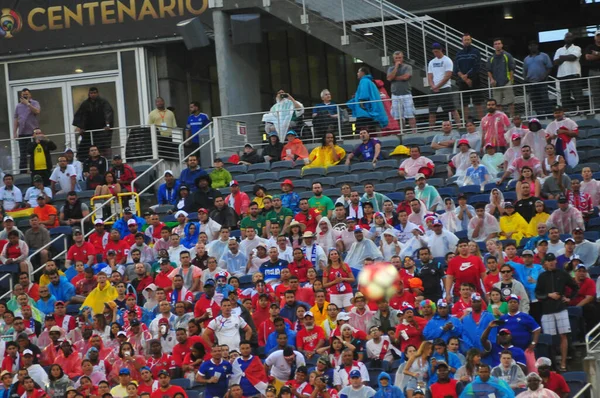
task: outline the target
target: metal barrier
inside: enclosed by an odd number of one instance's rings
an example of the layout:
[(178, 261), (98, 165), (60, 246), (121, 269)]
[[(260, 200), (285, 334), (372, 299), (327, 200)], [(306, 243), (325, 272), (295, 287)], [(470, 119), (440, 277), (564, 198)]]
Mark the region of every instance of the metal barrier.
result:
[(8, 296), (12, 293), (13, 287), (13, 282), (12, 273), (7, 273), (1, 277), (0, 278), (0, 282), (7, 278), (9, 278), (9, 290), (6, 292), (1, 296), (0, 295), (0, 299), (2, 299), (7, 296)]
[[(125, 207), (134, 208), (137, 216), (141, 216), (142, 212), (141, 211), (141, 207), (140, 203), (139, 194), (135, 192), (124, 192), (117, 195), (119, 200), (119, 206), (117, 216), (122, 216), (122, 212)], [(128, 201), (126, 206), (123, 205), (123, 199), (126, 197), (132, 197)]]
[[(112, 195), (103, 195), (99, 196), (91, 197), (90, 204), (94, 210), (89, 213), (88, 215), (81, 219), (81, 226), (82, 232), (84, 229), (84, 225), (87, 220), (91, 218), (93, 223), (95, 220), (95, 216), (97, 212), (101, 210), (106, 206), (117, 200), (117, 197)], [(106, 224), (111, 225), (115, 222), (110, 220), (115, 216), (119, 214), (118, 210), (113, 212), (107, 219), (102, 218), (105, 225)], [(98, 200), (103, 199), (109, 199), (101, 204), (94, 206), (94, 199)], [(116, 209), (116, 202), (115, 204), (115, 211)]]
[[(141, 174), (137, 176), (136, 177), (131, 183), (130, 188), (130, 192), (135, 192), (135, 183), (148, 173), (152, 171), (165, 160), (163, 159), (159, 159), (159, 160)], [(157, 180), (152, 183), (152, 184), (156, 183), (159, 179), (157, 177)], [(143, 192), (145, 192), (145, 190), (149, 187), (146, 187)]]
[[(200, 152), (203, 147), (207, 144), (210, 144), (211, 164), (212, 164), (214, 159), (213, 142), (215, 142), (215, 137), (213, 134), (213, 122), (212, 122), (200, 129), (200, 130), (181, 142), (178, 147), (178, 152), (180, 163), (184, 163), (190, 155)], [(208, 133), (209, 138), (197, 148), (186, 155), (185, 154), (185, 150), (186, 144), (190, 143), (195, 137), (199, 137)]]
[[(577, 111), (581, 113), (593, 113), (600, 108), (600, 101), (595, 100), (596, 95), (600, 96), (600, 76), (583, 78), (569, 79), (552, 82), (531, 83), (511, 86), (515, 99), (512, 107), (503, 110), (508, 114), (512, 111), (526, 120), (532, 117), (552, 117), (554, 104), (561, 104), (567, 107), (567, 111)], [(265, 144), (265, 132), (268, 128), (267, 123), (262, 121), (264, 116), (276, 121), (284, 118), (277, 112), (266, 111), (253, 113), (215, 117), (213, 121), (217, 154), (240, 151), (247, 142), (259, 146)], [(492, 98), (497, 91), (506, 89), (505, 88), (485, 88), (466, 92), (460, 91), (413, 96), (417, 126), (416, 133), (436, 129), (441, 120), (448, 120), (451, 114), (444, 114), (441, 105), (437, 108), (437, 117), (435, 126), (430, 126), (428, 119), (430, 101), (441, 100), (445, 103), (453, 104), (452, 108), (459, 110), (460, 119), (458, 124), (464, 125), (466, 120), (463, 109), (467, 109), (471, 115), (479, 119), (480, 115), (476, 115), (476, 105), (485, 106), (486, 98)], [(317, 107), (305, 107), (302, 119), (279, 132), (280, 138), (288, 130), (295, 130), (305, 143), (314, 142), (329, 128), (336, 134), (338, 140), (357, 138), (360, 126), (357, 119), (351, 116), (346, 116), (348, 106), (357, 104), (334, 104), (338, 116), (325, 123), (312, 117), (324, 109)], [(380, 132), (386, 134), (401, 134), (412, 131), (403, 123), (395, 123), (387, 114), (391, 124)], [(561, 88), (566, 91), (565, 86), (578, 86), (581, 94), (574, 98), (567, 98), (561, 95)], [(389, 108), (397, 106), (401, 115), (401, 103), (396, 103), (391, 99), (361, 102), (361, 104), (380, 103)], [(559, 97), (548, 95), (549, 85), (554, 85)], [(481, 102), (473, 104), (470, 96), (474, 93), (479, 94)], [(370, 125), (377, 125), (375, 121)]]
[(600, 346), (600, 323), (599, 323), (587, 333), (585, 337), (586, 347), (586, 351), (588, 354), (593, 353), (600, 353), (600, 349), (598, 349)]
[(587, 383), (577, 394), (572, 397), (574, 398), (578, 398), (584, 396), (582, 395), (588, 391), (586, 390), (593, 390), (593, 386), (591, 383)]

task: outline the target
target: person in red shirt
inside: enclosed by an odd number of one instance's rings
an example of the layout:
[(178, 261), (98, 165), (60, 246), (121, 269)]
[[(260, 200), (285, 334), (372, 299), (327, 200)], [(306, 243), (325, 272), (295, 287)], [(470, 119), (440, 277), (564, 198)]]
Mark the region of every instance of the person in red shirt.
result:
[(192, 346), (197, 343), (201, 343), (205, 348), (205, 352), (208, 353), (210, 352), (210, 347), (206, 347), (206, 343), (201, 336), (188, 336), (185, 328), (178, 328), (176, 331), (176, 336), (177, 344), (174, 345), (173, 348), (172, 356), (177, 366), (181, 367), (185, 358), (191, 351)]
[(128, 246), (129, 247), (133, 246), (136, 242), (135, 241), (136, 235), (139, 231), (138, 232), (138, 227), (139, 227), (135, 218), (132, 218), (127, 221), (127, 226), (129, 233), (128, 235), (123, 238), (123, 240)]
[(504, 262), (510, 262), (510, 261), (522, 264), (524, 263), (522, 258), (521, 257), (517, 255), (517, 249), (516, 244), (512, 242), (508, 242), (505, 247), (504, 250), (505, 255)]
[(320, 326), (316, 326), (314, 322), (314, 315), (308, 310), (304, 315), (304, 327), (296, 334), (296, 346), (299, 352), (301, 352), (307, 359), (311, 359), (316, 354), (316, 350), (324, 346), (326, 339), (325, 332)]
[(23, 288), (24, 292), (35, 301), (37, 301), (40, 299), (39, 292), (39, 285), (36, 283), (32, 283), (29, 277), (29, 272), (21, 272), (19, 275), (19, 283)]
[(493, 256), (489, 256), (486, 261), (488, 272), (484, 279), (484, 285), (486, 292), (489, 298), (489, 293), (492, 289), (494, 284), (500, 282), (500, 271), (498, 265), (497, 259)]
[(50, 396), (42, 389), (36, 388), (34, 381), (31, 377), (27, 376), (23, 380), (23, 385), (26, 392), (20, 397), (25, 398), (46, 398)]
[[(452, 315), (453, 315), (462, 320), (466, 316), (472, 312), (472, 300), (474, 299), (481, 302), (481, 297), (478, 293), (474, 293), (474, 290), (472, 285), (468, 283), (462, 283), (460, 287), (460, 297), (458, 301), (454, 304), (451, 311)], [(484, 312), (487, 308), (485, 302), (482, 302), (483, 308)]]
[(162, 258), (160, 262), (160, 272), (156, 276), (154, 280), (154, 284), (158, 287), (164, 288), (165, 293), (168, 293), (172, 291), (172, 280), (168, 277), (173, 270), (173, 266), (172, 268), (169, 258)]
[(424, 318), (414, 317), (415, 311), (413, 307), (404, 307), (402, 311), (403, 315), (400, 322), (396, 328), (395, 333), (395, 343), (400, 346), (403, 353), (408, 346), (420, 347), (423, 340), (422, 332), (427, 322)]
[(403, 279), (398, 279), (398, 291), (395, 295), (390, 298), (389, 302), (389, 306), (394, 309), (399, 310), (404, 307), (408, 306), (413, 307), (415, 306), (415, 296), (408, 290), (404, 289), (404, 283)]
[(595, 305), (596, 293), (596, 282), (588, 277), (587, 267), (580, 263), (575, 270), (575, 280), (579, 286), (579, 289), (576, 296), (569, 301), (569, 306), (577, 306), (583, 308), (583, 317), (590, 330), (600, 321), (599, 317), (597, 314), (597, 306)]
[(106, 255), (109, 250), (114, 250), (116, 253), (116, 260), (118, 264), (125, 264), (129, 251), (130, 247), (122, 240), (121, 241), (120, 232), (116, 229), (112, 229), (110, 233), (110, 238), (108, 242), (105, 247), (105, 258), (106, 260)]
[(301, 301), (307, 303), (312, 307), (315, 303), (315, 297), (313, 289), (311, 288), (300, 287), (300, 282), (298, 276), (292, 275), (289, 282), (289, 289), (295, 293), (296, 300)]
[(288, 268), (293, 276), (296, 276), (301, 283), (307, 282), (307, 273), (309, 268), (314, 268), (313, 264), (308, 260), (306, 258), (303, 253), (301, 248), (296, 248), (293, 252), (293, 261), (288, 264)]
[[(220, 308), (219, 304), (215, 301), (214, 297), (215, 291), (215, 281), (212, 279), (207, 279), (204, 285), (204, 293), (198, 300), (195, 305), (194, 310), (194, 315), (197, 320), (203, 322), (203, 326), (207, 327), (209, 322), (219, 315)], [(207, 352), (211, 352), (208, 349)]]
[(404, 189), (405, 199), (405, 200), (399, 203), (396, 210), (396, 213), (401, 213), (399, 212), (404, 211), (409, 215), (412, 213), (412, 209), (410, 205), (410, 202), (415, 198), (415, 194), (414, 187), (407, 187)]
[(541, 357), (536, 360), (536, 365), (539, 375), (542, 379), (542, 383), (546, 389), (548, 389), (554, 392), (562, 398), (568, 398), (570, 391), (570, 389), (563, 376), (553, 371), (551, 371), (552, 367), (552, 362), (549, 358)]
[(169, 375), (173, 373), (176, 367), (176, 360), (171, 356), (163, 352), (160, 339), (153, 339), (149, 341), (150, 351), (151, 355), (147, 357), (147, 366), (150, 367), (152, 374), (156, 378), (160, 372), (165, 371), (169, 372)]
[[(449, 301), (452, 296), (458, 296), (460, 287), (462, 283), (471, 283), (481, 295), (483, 293), (482, 286), (482, 282), (486, 275), (486, 270), (481, 258), (470, 254), (468, 246), (469, 240), (466, 238), (461, 238), (458, 243), (458, 251), (459, 255), (450, 260), (448, 264), (447, 275), (445, 279), (446, 300)], [(454, 282), (454, 288), (453, 293), (451, 290)]]
[(299, 204), (300, 211), (295, 215), (294, 220), (298, 221), (306, 226), (305, 230), (314, 233), (316, 232), (317, 224), (322, 216), (314, 209), (309, 207), (308, 200), (306, 199), (300, 199)]
[(89, 266), (93, 265), (95, 262), (95, 256), (96, 250), (92, 244), (85, 241), (82, 231), (79, 229), (74, 229), (72, 234), (74, 243), (69, 249), (67, 253), (67, 259), (65, 265), (66, 268), (70, 268), (75, 262), (80, 261)]
[(148, 393), (150, 394), (158, 389), (158, 381), (154, 379), (150, 369), (148, 366), (143, 366), (140, 370), (141, 379), (138, 388), (138, 392), (141, 396), (142, 393)]
[(187, 395), (182, 387), (176, 386), (170, 384), (170, 377), (169, 373), (165, 370), (161, 370), (158, 375), (159, 387), (156, 391), (152, 392), (151, 398), (171, 398), (175, 396), (175, 394), (180, 393), (187, 398)]
[(253, 318), (255, 325), (259, 325), (267, 319), (269, 318), (270, 314), (269, 304), (271, 303), (269, 295), (265, 293), (257, 294), (258, 298), (257, 302), (257, 306), (253, 306), (252, 318)]
[[(435, 361), (435, 367), (438, 378), (437, 382), (432, 384), (430, 387), (431, 397), (455, 398), (459, 397), (456, 390), (457, 380), (449, 377), (449, 366), (446, 362), (442, 361)], [(488, 371), (489, 373), (489, 366)]]
[[(258, 338), (259, 346), (265, 346), (268, 337), (275, 329), (274, 320), (280, 316), (280, 307), (278, 303), (271, 303), (269, 311), (269, 318), (264, 321), (258, 325)], [(285, 323), (292, 329), (292, 324), (289, 319), (283, 318)]]
[(94, 232), (91, 233), (88, 238), (88, 242), (95, 248), (96, 262), (100, 262), (105, 250), (105, 246), (108, 242), (109, 238), (109, 233), (105, 231), (104, 227), (104, 223), (102, 219), (96, 219), (94, 222)]

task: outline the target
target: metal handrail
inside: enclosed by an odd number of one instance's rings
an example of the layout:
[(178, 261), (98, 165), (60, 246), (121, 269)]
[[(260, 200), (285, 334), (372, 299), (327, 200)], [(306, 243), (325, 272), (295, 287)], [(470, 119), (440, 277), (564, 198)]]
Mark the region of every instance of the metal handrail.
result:
[[(27, 261), (31, 263), (31, 259), (42, 251), (48, 248), (55, 242), (61, 239), (64, 239), (65, 245), (66, 248), (67, 244), (67, 235), (63, 234), (60, 234), (45, 245), (38, 249), (27, 258)], [(43, 269), (43, 267), (39, 267), (38, 269), (30, 273), (30, 279), (32, 279), (33, 275), (37, 273), (41, 270)], [(53, 260), (63, 254), (61, 253), (60, 253), (53, 257)]]
[[(591, 353), (600, 352), (600, 350), (596, 351), (595, 349), (600, 345), (600, 323), (599, 323), (593, 327), (586, 335), (585, 337), (586, 347), (586, 351), (587, 353)], [(596, 344), (592, 345), (596, 340)]]
[[(141, 174), (134, 179), (131, 184), (131, 192), (134, 192), (134, 185), (136, 181), (154, 169), (164, 161), (164, 159), (159, 159), (159, 160)], [(147, 191), (157, 183), (161, 181), (159, 180), (161, 179), (157, 178), (141, 191), (137, 193), (139, 194), (137, 195), (141, 195)]]
[[(85, 221), (92, 217), (92, 215), (96, 214), (99, 210), (103, 209), (106, 205), (117, 199), (117, 197), (113, 196), (110, 198), (83, 218), (81, 220), (81, 229), (83, 232), (84, 228)], [(115, 214), (114, 212), (107, 220), (112, 218)]]
[[(184, 163), (187, 158), (191, 155), (191, 153), (187, 155), (188, 156), (184, 156), (184, 148), (185, 144), (189, 142), (195, 137), (200, 135), (205, 129), (210, 128), (209, 131), (211, 131), (213, 122), (211, 122), (205, 126), (197, 132), (191, 135), (186, 139), (181, 142), (178, 147), (179, 154), (179, 158), (181, 163)], [(193, 152), (192, 153), (195, 153), (195, 151)]]
[[(151, 166), (141, 174), (133, 179), (133, 181), (131, 181), (131, 188), (130, 192), (135, 192), (135, 183), (141, 178), (147, 174), (164, 161), (164, 159), (159, 159), (158, 161)], [(140, 195), (145, 192), (150, 187), (146, 187), (141, 193), (140, 191)], [(151, 186), (155, 184), (158, 180), (158, 178), (156, 182), (155, 180), (154, 182)]]
[(582, 396), (588, 389), (593, 389), (593, 385), (591, 383), (587, 383), (576, 395), (571, 398), (578, 398)]
[(13, 289), (13, 281), (12, 274), (10, 273), (6, 273), (4, 276), (0, 277), (0, 281), (1, 281), (8, 277), (9, 279), (9, 288), (8, 292), (4, 293), (0, 298), (1, 299), (11, 294), (11, 293)]
[[(181, 162), (184, 163), (187, 158), (192, 155), (199, 151), (205, 146), (208, 144), (213, 144), (211, 143), (216, 142), (216, 138), (212, 133), (212, 127), (210, 130), (211, 133), (211, 137), (205, 142), (185, 157)], [(214, 153), (211, 153), (211, 165), (213, 162), (213, 157)]]

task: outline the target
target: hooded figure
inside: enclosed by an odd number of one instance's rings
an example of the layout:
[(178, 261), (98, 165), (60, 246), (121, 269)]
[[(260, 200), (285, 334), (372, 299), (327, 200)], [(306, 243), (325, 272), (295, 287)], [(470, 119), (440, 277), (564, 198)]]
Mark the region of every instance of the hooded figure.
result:
[(157, 287), (154, 283), (151, 283), (144, 289), (142, 293), (145, 299), (146, 300), (143, 308), (146, 310), (151, 311), (158, 305), (158, 301), (155, 297), (155, 294)]
[(516, 396), (513, 391), (505, 381), (492, 376), (485, 382), (481, 380), (480, 376), (476, 376), (473, 382), (466, 385), (463, 391), (460, 395), (460, 398), (480, 397), (480, 391), (485, 391), (485, 396), (494, 396), (497, 398), (512, 398)]
[(541, 161), (546, 157), (545, 148), (547, 144), (546, 137), (546, 133), (538, 119), (533, 118), (528, 122), (529, 130), (524, 130), (526, 131), (521, 141), (522, 145), (529, 145), (531, 148), (533, 154)]
[(493, 188), (490, 194), (488, 203), (485, 207), (485, 212), (494, 216), (495, 217), (500, 217), (504, 212), (505, 201), (502, 191), (497, 188)]
[[(284, 146), (276, 132), (272, 132), (268, 134), (268, 143), (263, 147), (261, 155), (265, 158), (265, 161), (275, 162), (281, 160), (281, 154)], [(270, 157), (267, 160), (266, 157)]]
[(388, 126), (388, 118), (382, 102), (380, 100), (380, 94), (376, 86), (373, 81), (373, 77), (367, 67), (361, 67), (358, 73), (359, 83), (355, 95), (348, 102), (348, 107), (352, 110), (352, 115), (358, 119), (371, 119), (378, 123), (381, 128), (384, 128)]
[(304, 114), (304, 107), (300, 102), (296, 101), (295, 102), (289, 99), (289, 94), (283, 92), (283, 90), (279, 91), (275, 99), (276, 103), (271, 108), (269, 113), (263, 115), (262, 121), (266, 123), (265, 128), (266, 132), (269, 133), (275, 132), (282, 141), (285, 137), (285, 133), (296, 120)]
[[(352, 245), (346, 256), (345, 261), (352, 269), (355, 276), (363, 267), (365, 259), (370, 258), (374, 260), (383, 260), (382, 254), (374, 242), (364, 237), (362, 228), (358, 227), (353, 231), (356, 239), (358, 240), (352, 244)], [(363, 235), (361, 241), (357, 235)]]
[(442, 222), (445, 228), (449, 231), (453, 233), (462, 230), (461, 223), (456, 213), (456, 207), (452, 198), (448, 197), (444, 199), (445, 213), (441, 214), (439, 218)]
[[(389, 374), (385, 372), (381, 372), (378, 378), (378, 388), (377, 393), (372, 397), (377, 398), (404, 398), (404, 395), (402, 391), (399, 387), (393, 385)], [(381, 382), (383, 378), (383, 383)]]
[[(315, 237), (316, 239), (316, 243), (321, 247), (327, 252), (331, 249), (336, 249), (336, 242), (337, 238), (335, 232), (332, 227), (331, 223), (327, 217), (322, 217), (319, 221), (316, 231)], [(326, 224), (327, 228), (326, 233), (322, 230), (321, 226), (322, 222)]]
[(308, 159), (309, 155), (308, 151), (301, 140), (298, 137), (296, 131), (291, 130), (286, 133), (287, 143), (283, 147), (281, 154), (281, 159), (293, 161), (303, 159)]
[[(193, 249), (198, 242), (198, 240), (200, 229), (197, 223), (192, 222), (188, 222), (184, 228), (184, 237), (180, 240), (181, 245), (182, 245), (188, 249)], [(190, 232), (190, 230), (193, 225), (193, 232)]]

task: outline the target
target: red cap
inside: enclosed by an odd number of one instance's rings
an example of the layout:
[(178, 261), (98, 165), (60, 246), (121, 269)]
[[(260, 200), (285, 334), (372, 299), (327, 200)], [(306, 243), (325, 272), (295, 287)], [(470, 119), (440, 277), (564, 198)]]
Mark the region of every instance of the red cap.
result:
[(202, 212), (208, 214), (208, 210), (204, 208), (199, 208), (197, 212), (199, 213)]
[(169, 322), (167, 318), (161, 318), (158, 322), (159, 326), (161, 324), (168, 324)]
[(293, 182), (289, 179), (285, 179), (281, 184), (281, 186), (286, 185), (286, 184), (291, 186), (292, 188), (294, 187)]
[(508, 334), (512, 334), (510, 330), (506, 328), (505, 328), (498, 330), (498, 334), (502, 334), (503, 333)]
[(521, 139), (521, 136), (517, 133), (513, 133), (511, 137), (512, 142), (513, 141), (519, 139)]
[(468, 140), (466, 139), (460, 139), (458, 142), (458, 146), (463, 145), (463, 144), (469, 146), (470, 149), (470, 145)]

